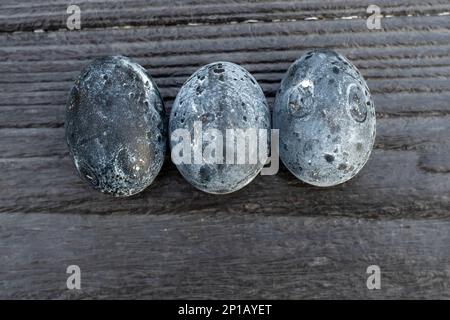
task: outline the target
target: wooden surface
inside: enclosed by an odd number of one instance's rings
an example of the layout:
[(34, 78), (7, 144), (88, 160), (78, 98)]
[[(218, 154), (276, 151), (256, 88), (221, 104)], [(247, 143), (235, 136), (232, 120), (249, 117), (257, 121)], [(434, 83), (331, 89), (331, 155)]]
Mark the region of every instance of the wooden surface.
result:
[[(215, 1), (182, 0), (76, 1), (81, 9), (81, 31), (68, 31), (66, 27), (68, 1), (58, 0), (21, 1), (2, 0), (0, 8), (0, 298), (419, 298), (450, 298), (450, 1), (376, 1), (382, 12), (382, 30), (369, 30), (366, 25), (368, 1)], [(296, 58), (312, 48), (332, 48), (346, 55), (364, 75), (373, 94), (377, 113), (377, 136), (375, 148), (369, 161), (357, 177), (340, 186), (324, 189), (309, 186), (297, 180), (283, 167), (276, 176), (260, 176), (239, 192), (222, 196), (209, 195), (196, 190), (185, 181), (168, 159), (154, 183), (140, 195), (126, 199), (115, 199), (92, 191), (75, 173), (64, 139), (64, 105), (71, 84), (81, 69), (95, 57), (110, 54), (123, 54), (142, 64), (154, 77), (169, 108), (181, 84), (201, 65), (218, 60), (226, 60), (241, 64), (253, 74), (264, 90), (270, 105), (285, 70)], [(78, 264), (82, 271), (82, 291), (66, 290), (66, 266)], [(366, 288), (366, 267), (373, 264), (380, 265), (382, 272), (382, 290), (371, 291)]]

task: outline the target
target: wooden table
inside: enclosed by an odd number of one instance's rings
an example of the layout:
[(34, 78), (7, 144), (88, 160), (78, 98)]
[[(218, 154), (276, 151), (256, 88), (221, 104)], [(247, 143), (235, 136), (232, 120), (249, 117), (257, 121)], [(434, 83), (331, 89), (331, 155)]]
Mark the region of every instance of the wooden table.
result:
[[(414, 1), (402, 0), (352, 1), (281, 1), (164, 0), (76, 1), (81, 10), (81, 30), (66, 30), (68, 0), (39, 0), (30, 5), (27, 1), (1, 0), (0, 11), (0, 298), (420, 298), (450, 298), (450, 1), (444, 0)], [(323, 189), (307, 185), (297, 180), (283, 167), (276, 176), (259, 176), (243, 190), (229, 195), (215, 196), (197, 191), (184, 180), (168, 159), (155, 182), (141, 194), (131, 198), (117, 199), (94, 192), (76, 175), (64, 139), (64, 106), (71, 84), (81, 69), (95, 57), (112, 54), (122, 54), (130, 57), (148, 69), (158, 84), (169, 108), (181, 85), (199, 66), (218, 60), (226, 60), (241, 64), (257, 78), (271, 105), (283, 73), (295, 59), (312, 48), (333, 48), (354, 62), (368, 81), (377, 109), (377, 139), (371, 158), (357, 177), (341, 186)], [(366, 267), (377, 264), (381, 269), (381, 290), (367, 290)], [(79, 265), (82, 275), (82, 290), (67, 290), (68, 265)], [(381, 8), (381, 30), (368, 30), (366, 9), (372, 3)]]

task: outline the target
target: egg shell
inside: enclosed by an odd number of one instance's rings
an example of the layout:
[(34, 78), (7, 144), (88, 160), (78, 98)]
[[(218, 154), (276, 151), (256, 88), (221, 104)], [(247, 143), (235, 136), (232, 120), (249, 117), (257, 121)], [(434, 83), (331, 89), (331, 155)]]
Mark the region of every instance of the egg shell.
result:
[(143, 190), (152, 183), (159, 172), (163, 163), (165, 154), (167, 131), (164, 118), (164, 104), (156, 85), (144, 68), (122, 56), (109, 56), (95, 60), (83, 70), (71, 89), (66, 109), (65, 131), (67, 143), (75, 166), (82, 178), (89, 182), (92, 187), (102, 192), (116, 196), (131, 196)]
[(368, 160), (374, 144), (376, 129), (376, 121), (375, 108), (367, 85), (361, 74), (353, 64), (340, 54), (330, 50), (317, 50), (308, 53), (293, 63), (282, 80), (280, 88), (277, 93), (273, 113), (273, 127), (280, 130), (280, 157), (285, 166), (300, 180), (316, 186), (333, 186), (344, 182), (355, 176), (362, 168)]
[[(202, 133), (210, 129), (216, 129), (220, 131), (224, 139), (223, 164), (199, 163), (177, 164), (177, 167), (184, 178), (195, 187), (206, 192), (216, 194), (223, 194), (233, 192), (242, 188), (253, 180), (265, 165), (259, 157), (256, 163), (239, 164), (235, 162), (230, 164), (226, 162), (226, 145), (232, 144), (232, 140), (226, 140), (226, 129), (241, 129), (246, 130), (252, 127), (256, 130), (263, 129), (267, 131), (267, 139), (263, 142), (267, 151), (270, 138), (271, 121), (269, 109), (263, 91), (253, 77), (244, 68), (229, 62), (216, 62), (205, 66), (196, 71), (185, 83), (178, 94), (172, 108), (169, 123), (169, 130), (170, 136), (176, 129), (185, 129), (189, 131), (191, 138), (191, 145), (194, 149), (193, 133), (194, 129), (194, 122), (202, 122)], [(171, 149), (178, 142), (171, 139)]]

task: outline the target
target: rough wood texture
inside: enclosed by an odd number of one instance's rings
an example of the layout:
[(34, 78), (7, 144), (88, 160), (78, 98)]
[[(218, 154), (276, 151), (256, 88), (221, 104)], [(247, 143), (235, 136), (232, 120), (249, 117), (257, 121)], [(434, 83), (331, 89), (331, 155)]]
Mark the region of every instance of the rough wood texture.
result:
[[(33, 3), (4, 0), (0, 6), (0, 240), (0, 298), (80, 298), (84, 297), (211, 298), (358, 298), (448, 298), (450, 252), (448, 246), (450, 207), (450, 10), (449, 1), (377, 1), (384, 16), (381, 30), (368, 30), (366, 26), (366, 8), (372, 1), (214, 1), (185, 0), (169, 1), (79, 1), (82, 31), (65, 30), (67, 0), (40, 0)], [(186, 183), (168, 159), (155, 183), (141, 194), (129, 199), (115, 199), (94, 192), (76, 176), (63, 139), (64, 106), (71, 83), (84, 65), (98, 55), (123, 54), (142, 64), (154, 75), (169, 108), (182, 83), (201, 65), (217, 60), (227, 60), (241, 64), (257, 78), (271, 105), (283, 73), (296, 58), (311, 48), (334, 48), (351, 59), (367, 79), (373, 95), (378, 117), (376, 147), (369, 162), (356, 178), (340, 186), (323, 190), (303, 184), (282, 168), (277, 176), (261, 176), (241, 191), (225, 196), (203, 194)], [(85, 289), (77, 294), (65, 290), (65, 266), (72, 263), (80, 265), (84, 271)], [(365, 268), (370, 264), (380, 264), (385, 273), (383, 290), (375, 293), (365, 288)]]
[[(263, 215), (240, 213), (138, 215), (131, 218), (126, 215), (99, 216), (23, 214), (4, 214), (0, 216), (1, 277), (9, 280), (0, 282), (0, 298), (7, 298), (172, 298), (227, 298), (231, 299), (268, 298), (298, 299), (307, 298), (450, 298), (450, 274), (449, 221), (423, 220), (363, 220), (351, 218), (337, 218)], [(81, 292), (66, 290), (66, 267), (74, 263), (81, 268)], [(381, 269), (381, 290), (368, 290), (366, 286), (366, 268), (371, 265), (379, 265)]]

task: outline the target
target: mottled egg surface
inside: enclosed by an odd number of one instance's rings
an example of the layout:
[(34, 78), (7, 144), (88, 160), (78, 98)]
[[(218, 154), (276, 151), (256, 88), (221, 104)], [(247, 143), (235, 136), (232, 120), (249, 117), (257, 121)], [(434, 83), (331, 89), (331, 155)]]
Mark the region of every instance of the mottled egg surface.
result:
[(159, 172), (164, 160), (166, 141), (166, 131), (164, 123), (164, 104), (156, 85), (144, 68), (122, 56), (111, 56), (96, 60), (86, 67), (72, 87), (66, 109), (66, 138), (73, 161), (80, 175), (99, 191), (116, 196), (128, 196), (138, 193), (151, 184)]
[[(175, 147), (181, 140), (175, 139), (173, 133), (178, 129), (184, 129), (189, 132), (191, 138), (190, 143), (193, 151), (195, 146), (194, 133), (194, 123), (201, 124), (203, 138), (201, 147), (202, 163), (196, 162), (193, 154), (191, 163), (176, 164), (183, 177), (197, 188), (208, 193), (221, 194), (233, 192), (240, 189), (252, 181), (261, 170), (264, 165), (265, 159), (258, 157), (256, 162), (247, 161), (243, 163), (238, 161), (236, 153), (238, 149), (236, 140), (242, 138), (241, 132), (233, 130), (238, 129), (246, 130), (252, 128), (257, 132), (261, 129), (267, 130), (267, 138), (258, 139), (259, 150), (267, 150), (270, 137), (270, 114), (264, 94), (257, 82), (244, 68), (229, 62), (217, 62), (205, 66), (196, 71), (184, 84), (176, 98), (171, 111), (169, 126), (169, 130), (171, 137), (172, 161), (174, 157)], [(223, 146), (221, 154), (215, 154), (216, 159), (222, 159), (222, 163), (209, 163), (204, 157), (208, 144), (204, 141), (209, 129), (217, 130), (222, 136)], [(234, 131), (234, 140), (226, 138), (228, 128)], [(222, 137), (216, 137), (209, 135), (210, 138), (218, 140)], [(249, 154), (251, 148), (247, 145)], [(228, 161), (232, 157), (234, 161)]]
[(292, 64), (282, 81), (281, 86), (276, 97), (273, 115), (273, 127), (280, 130), (280, 157), (287, 168), (299, 179), (310, 184), (318, 186), (331, 186), (345, 182), (357, 174), (368, 160), (374, 143), (376, 127), (375, 108), (367, 84), (356, 67), (343, 56), (333, 51), (317, 50), (306, 54)]

